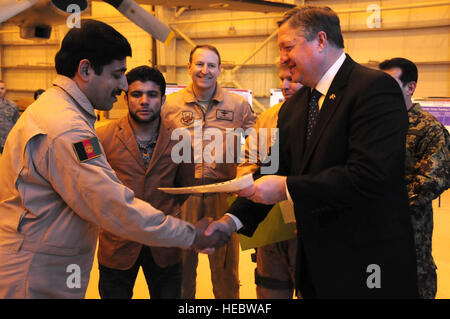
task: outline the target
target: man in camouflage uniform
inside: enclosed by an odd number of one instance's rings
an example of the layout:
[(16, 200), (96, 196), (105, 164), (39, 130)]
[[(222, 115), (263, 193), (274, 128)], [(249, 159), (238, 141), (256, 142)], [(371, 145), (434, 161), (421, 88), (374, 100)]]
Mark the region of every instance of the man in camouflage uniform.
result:
[(19, 117), (19, 113), (17, 105), (13, 102), (5, 98), (6, 90), (6, 85), (4, 81), (0, 80), (0, 154), (2, 154), (7, 135), (14, 125)]
[(449, 187), (450, 166), (449, 159), (449, 150), (450, 140), (448, 131), (435, 117), (421, 108), (420, 104), (412, 102), (411, 98), (416, 88), (418, 75), (417, 68), (413, 62), (402, 58), (395, 58), (381, 62), (379, 67), (397, 80), (404, 94), (409, 117), (409, 128), (406, 143), (406, 177), (412, 222), (415, 235), (415, 240), (417, 259), (419, 294), (421, 298), (432, 299), (436, 297), (437, 285), (436, 267), (432, 255), (433, 212), (432, 200), (436, 198)]

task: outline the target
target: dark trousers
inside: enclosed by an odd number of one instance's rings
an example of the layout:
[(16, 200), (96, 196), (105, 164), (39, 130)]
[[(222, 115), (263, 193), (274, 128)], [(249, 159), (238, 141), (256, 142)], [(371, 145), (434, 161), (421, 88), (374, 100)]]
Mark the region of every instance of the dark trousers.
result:
[(181, 291), (182, 273), (181, 262), (171, 266), (163, 268), (159, 267), (154, 261), (151, 253), (149, 247), (143, 246), (139, 256), (135, 264), (129, 270), (122, 270), (112, 269), (99, 264), (99, 292), (102, 299), (131, 299), (133, 294), (133, 290), (138, 272), (141, 265), (147, 283), (151, 299), (179, 299), (181, 296)]
[(297, 295), (301, 296), (304, 299), (313, 299), (317, 298), (313, 283), (312, 282), (306, 259), (306, 255), (304, 249), (303, 244), (300, 240), (299, 248), (298, 246), (299, 251), (297, 253), (296, 275)]

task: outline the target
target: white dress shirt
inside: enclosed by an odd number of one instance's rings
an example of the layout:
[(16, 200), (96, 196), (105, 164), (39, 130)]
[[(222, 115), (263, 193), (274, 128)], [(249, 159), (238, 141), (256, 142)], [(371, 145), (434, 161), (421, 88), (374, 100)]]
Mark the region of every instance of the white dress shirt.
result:
[[(318, 101), (319, 111), (320, 111), (327, 93), (335, 76), (339, 70), (343, 63), (346, 57), (345, 53), (342, 53), (338, 59), (335, 62), (328, 70), (323, 76), (318, 83), (315, 88), (318, 91), (322, 94)], [(287, 182), (286, 184), (286, 195), (289, 202), (293, 204), (293, 201), (291, 197), (287, 187)]]

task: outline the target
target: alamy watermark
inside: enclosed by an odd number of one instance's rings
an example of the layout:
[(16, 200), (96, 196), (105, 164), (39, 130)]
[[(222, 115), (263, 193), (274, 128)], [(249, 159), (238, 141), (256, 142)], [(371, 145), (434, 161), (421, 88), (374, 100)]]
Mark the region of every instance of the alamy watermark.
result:
[(71, 264), (66, 267), (66, 272), (71, 274), (67, 277), (66, 282), (66, 286), (70, 289), (77, 288), (81, 288), (81, 269), (79, 265), (77, 264)]
[(377, 264), (371, 264), (367, 266), (366, 271), (366, 272), (370, 274), (367, 278), (366, 283), (366, 284), (369, 289), (380, 288), (381, 288), (381, 267)]
[(80, 23), (81, 17), (81, 9), (79, 5), (75, 4), (71, 4), (67, 6), (66, 11), (67, 13), (71, 13), (66, 20), (66, 24), (68, 28), (81, 28), (81, 21)]
[[(366, 12), (370, 13), (366, 20), (366, 24), (369, 29), (377, 28), (381, 28), (381, 9), (379, 5), (375, 4), (371, 4), (367, 6)], [(68, 28), (80, 28), (81, 26), (80, 19), (81, 21), (81, 7), (77, 4), (69, 4), (66, 9), (66, 13), (71, 13), (66, 20), (66, 25), (67, 23)]]
[(371, 13), (367, 19), (366, 24), (369, 29), (377, 28), (381, 28), (381, 9), (379, 5), (375, 4), (369, 4), (366, 11)]

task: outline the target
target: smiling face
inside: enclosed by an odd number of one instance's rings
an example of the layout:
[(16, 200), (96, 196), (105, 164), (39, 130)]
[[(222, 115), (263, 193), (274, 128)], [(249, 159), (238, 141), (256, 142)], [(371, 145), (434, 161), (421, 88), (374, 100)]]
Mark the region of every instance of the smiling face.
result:
[(159, 117), (161, 106), (164, 102), (165, 96), (161, 96), (161, 90), (159, 85), (151, 81), (142, 82), (138, 80), (133, 82), (129, 85), (128, 94), (124, 97), (128, 104), (129, 112), (132, 118), (139, 123), (148, 123), (153, 121)]
[(279, 77), (281, 81), (281, 87), (282, 93), (285, 99), (286, 99), (290, 98), (293, 94), (303, 86), (302, 84), (294, 81), (292, 79), (291, 73), (287, 67), (282, 67), (279, 73)]
[(221, 67), (219, 63), (219, 58), (216, 53), (206, 48), (199, 48), (193, 53), (192, 57), (192, 61), (188, 63), (189, 73), (192, 79), (193, 85), (197, 90), (206, 91), (215, 88), (218, 78), (221, 72)]
[(304, 85), (311, 87), (315, 87), (321, 76), (321, 67), (322, 59), (320, 54), (321, 48), (318, 37), (317, 37), (310, 41), (300, 34), (302, 32), (290, 27), (288, 23), (284, 23), (279, 29), (278, 36), (278, 44), (280, 51), (280, 64), (286, 64), (291, 74), (293, 81), (302, 83)]
[(87, 88), (87, 96), (95, 109), (102, 110), (108, 110), (112, 109), (113, 105), (117, 100), (117, 96), (121, 94), (122, 91), (127, 91), (128, 89), (127, 81), (125, 76), (126, 66), (126, 59), (122, 60), (115, 60), (111, 63), (103, 67), (103, 72), (99, 75), (95, 74), (94, 69), (90, 68), (89, 78)]

